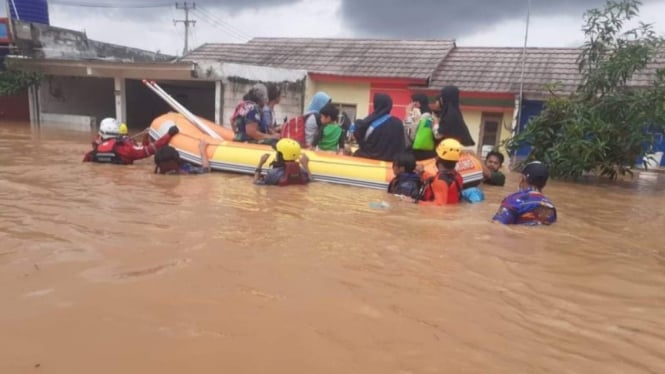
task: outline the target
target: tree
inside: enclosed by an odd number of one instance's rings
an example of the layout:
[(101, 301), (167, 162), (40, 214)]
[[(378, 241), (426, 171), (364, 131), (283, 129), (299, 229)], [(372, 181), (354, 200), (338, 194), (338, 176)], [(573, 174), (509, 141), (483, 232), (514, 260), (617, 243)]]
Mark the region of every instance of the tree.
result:
[(548, 100), (542, 113), (530, 121), (525, 130), (508, 141), (509, 150), (516, 150), (520, 145), (527, 144), (533, 147), (526, 161), (539, 160), (549, 163), (552, 177), (576, 178), (587, 172), (593, 172), (613, 179), (628, 172), (637, 159), (653, 144), (653, 138), (646, 129), (665, 124), (665, 70), (659, 69), (648, 87), (635, 87), (628, 84), (632, 77), (643, 70), (665, 50), (665, 39), (657, 35), (650, 24), (639, 23), (637, 27), (624, 31), (627, 23), (638, 16), (641, 2), (637, 0), (609, 0), (603, 8), (588, 10), (584, 16), (585, 24), (583, 28), (586, 40), (577, 62), (581, 78), (579, 86), (574, 93), (566, 97), (554, 97)]

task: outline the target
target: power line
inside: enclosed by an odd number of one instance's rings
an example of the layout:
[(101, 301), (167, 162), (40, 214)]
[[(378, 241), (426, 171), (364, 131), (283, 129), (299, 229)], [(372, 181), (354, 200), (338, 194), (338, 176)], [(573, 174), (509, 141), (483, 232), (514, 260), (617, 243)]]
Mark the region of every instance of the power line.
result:
[(198, 9), (199, 13), (202, 13), (208, 16), (210, 19), (221, 27), (226, 28), (227, 32), (232, 33), (237, 36), (244, 39), (251, 39), (252, 37), (243, 31), (235, 27), (229, 23), (214, 15), (211, 11), (201, 6)]
[(113, 8), (117, 9), (126, 8), (148, 8), (171, 7), (173, 3), (129, 3), (125, 4), (115, 3), (89, 3), (73, 1), (55, 1), (51, 0), (49, 3), (53, 5), (64, 6), (78, 7), (101, 8)]
[(189, 29), (190, 25), (194, 26), (196, 24), (196, 20), (189, 20), (189, 11), (195, 9), (196, 9), (196, 3), (193, 3), (190, 5), (185, 1), (181, 7), (177, 2), (175, 5), (176, 9), (185, 10), (185, 20), (173, 20), (174, 24), (183, 23), (185, 27), (185, 39), (184, 43), (183, 56), (189, 52), (188, 42), (189, 44)]
[(236, 40), (241, 41), (245, 41), (250, 38), (244, 36), (237, 33), (231, 29), (220, 23), (205, 13), (201, 12), (197, 9), (196, 14), (206, 21), (211, 25), (225, 32), (231, 37)]

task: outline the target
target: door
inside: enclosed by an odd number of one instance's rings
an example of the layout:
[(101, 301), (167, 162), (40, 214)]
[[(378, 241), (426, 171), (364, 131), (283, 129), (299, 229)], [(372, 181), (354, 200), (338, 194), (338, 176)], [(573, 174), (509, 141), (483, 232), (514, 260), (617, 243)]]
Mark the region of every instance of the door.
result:
[(501, 130), (503, 122), (503, 114), (499, 113), (483, 113), (481, 123), (478, 151), (482, 158), (485, 158), (488, 152), (499, 145), (500, 142)]

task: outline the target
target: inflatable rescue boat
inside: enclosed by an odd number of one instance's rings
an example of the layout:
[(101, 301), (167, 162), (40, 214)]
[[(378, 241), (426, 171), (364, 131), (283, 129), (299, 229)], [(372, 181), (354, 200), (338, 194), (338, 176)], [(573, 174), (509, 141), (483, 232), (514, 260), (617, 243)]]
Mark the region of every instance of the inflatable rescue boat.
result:
[[(268, 165), (274, 158), (275, 150), (267, 145), (236, 142), (232, 140), (234, 135), (232, 131), (200, 117), (188, 119), (182, 114), (170, 112), (154, 119), (149, 130), (151, 136), (156, 139), (167, 133), (170, 127), (176, 125), (180, 131), (171, 141), (170, 145), (177, 149), (184, 160), (200, 165), (201, 161), (198, 145), (201, 138), (208, 143), (207, 152), (211, 168), (218, 171), (226, 171), (253, 174), (262, 155), (268, 152), (271, 156)], [(314, 180), (356, 186), (380, 189), (386, 189), (389, 182), (393, 177), (392, 163), (326, 152), (302, 150), (310, 158), (309, 167)], [(464, 153), (457, 165), (458, 172), (464, 177), (464, 187), (477, 186), (483, 179), (481, 162), (472, 154)], [(434, 159), (421, 162), (427, 171), (436, 173)]]

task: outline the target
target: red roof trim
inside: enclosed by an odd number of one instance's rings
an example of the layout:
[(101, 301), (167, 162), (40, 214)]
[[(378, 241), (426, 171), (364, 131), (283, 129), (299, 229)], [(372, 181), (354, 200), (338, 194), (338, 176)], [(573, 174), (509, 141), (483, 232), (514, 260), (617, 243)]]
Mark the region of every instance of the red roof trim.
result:
[(310, 73), (309, 75), (312, 80), (326, 82), (349, 83), (361, 83), (382, 84), (409, 85), (427, 85), (427, 79), (407, 78), (380, 77), (362, 76), (348, 76), (332, 74), (316, 73)]

